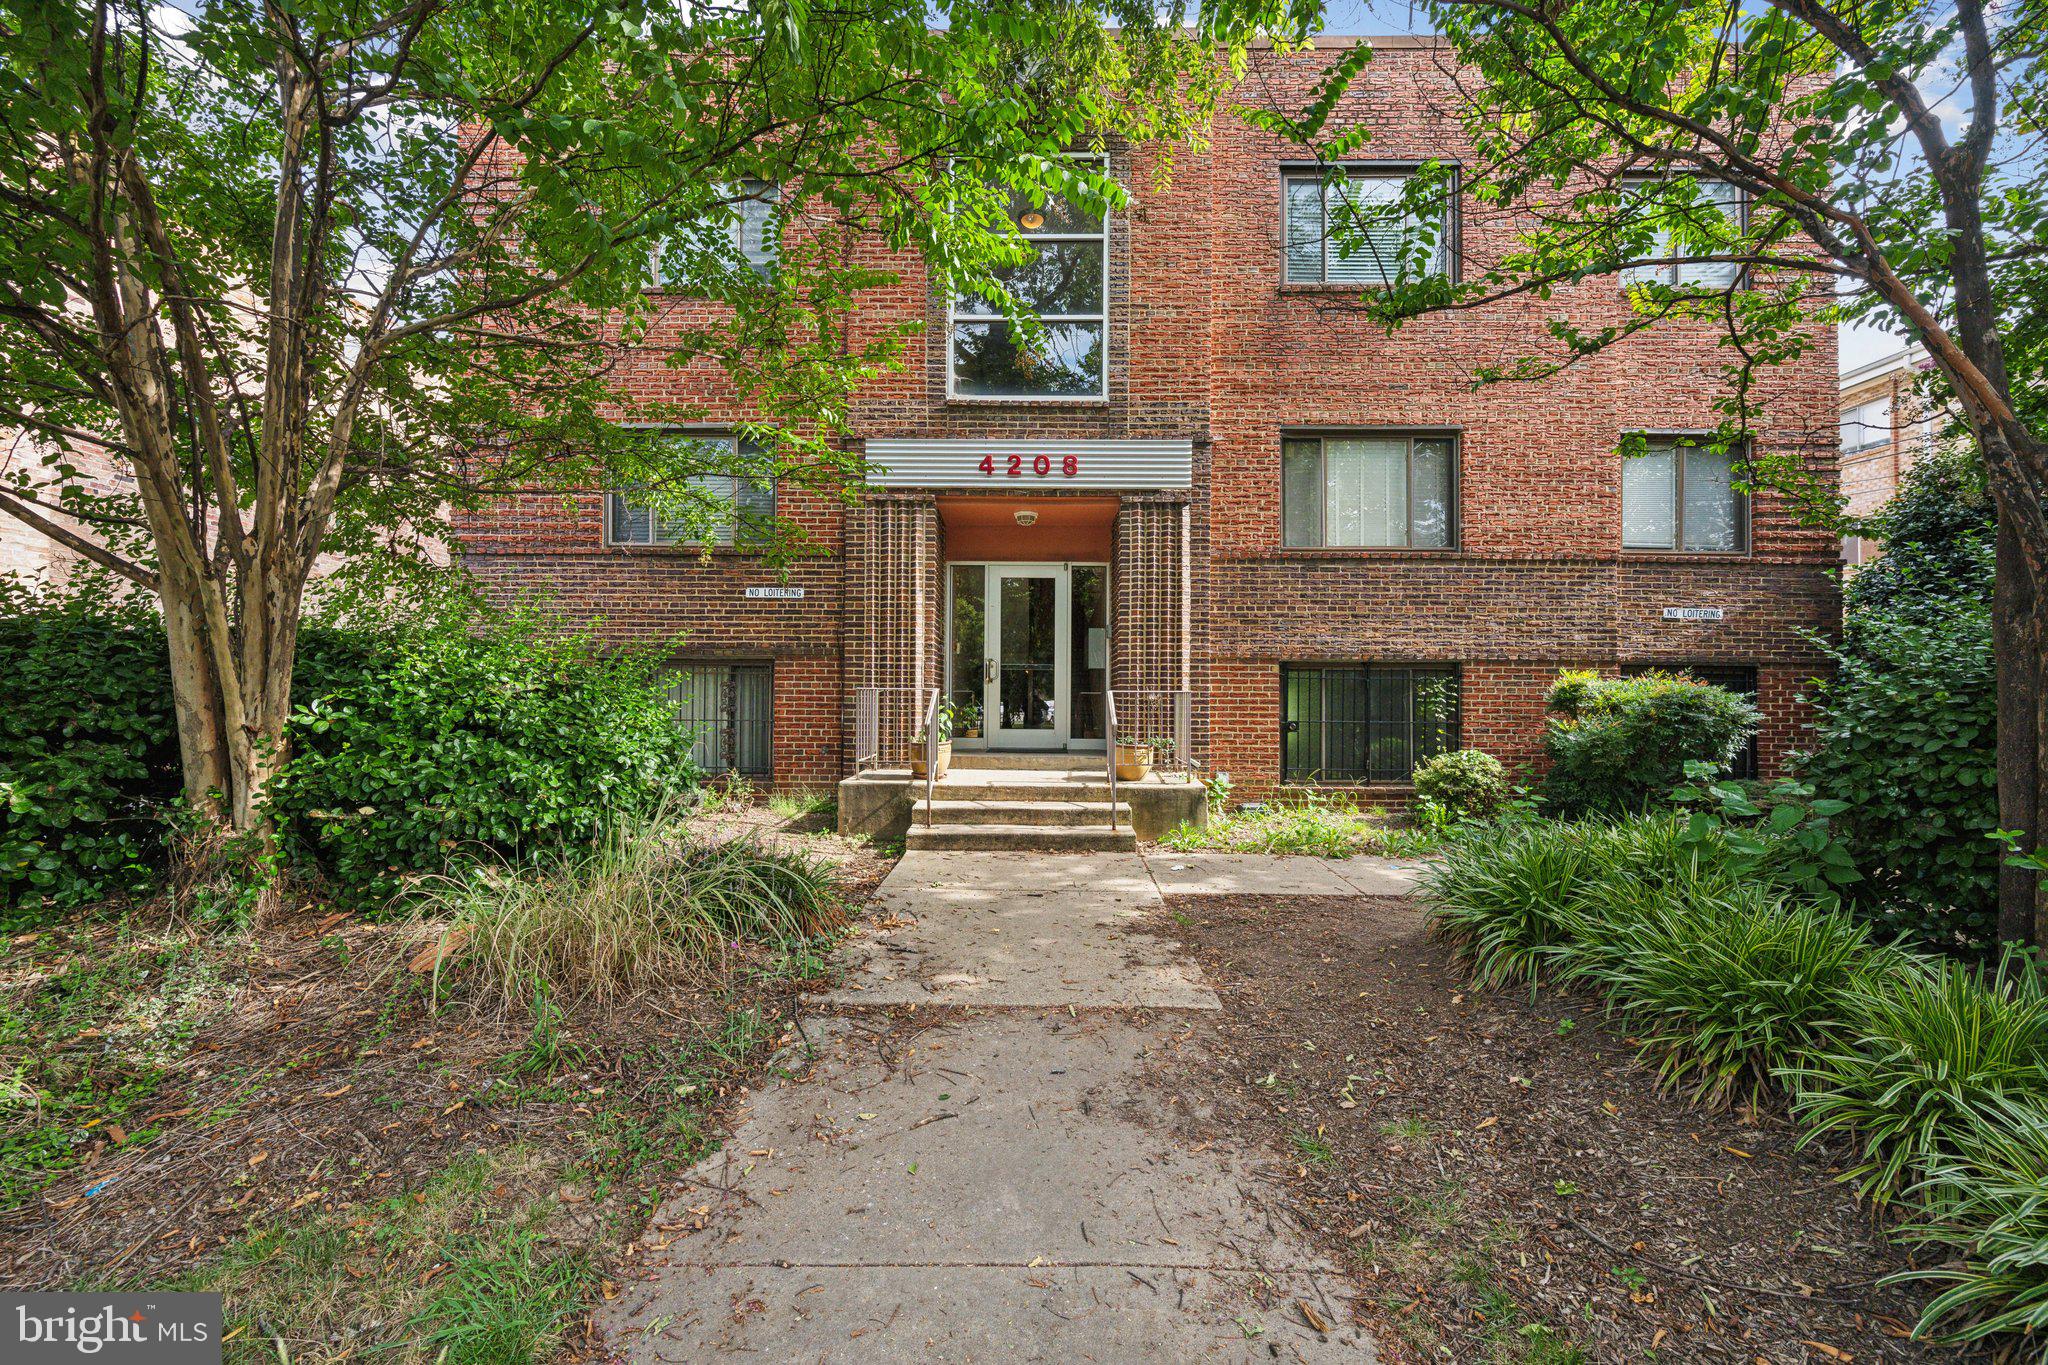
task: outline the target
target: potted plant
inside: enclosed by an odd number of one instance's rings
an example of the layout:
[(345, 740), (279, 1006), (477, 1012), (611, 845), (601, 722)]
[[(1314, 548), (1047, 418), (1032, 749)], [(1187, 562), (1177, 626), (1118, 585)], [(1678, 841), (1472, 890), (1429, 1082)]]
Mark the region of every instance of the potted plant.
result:
[(1155, 742), (1150, 740), (1137, 740), (1129, 742), (1118, 742), (1115, 748), (1114, 764), (1117, 780), (1127, 782), (1141, 781), (1152, 771), (1155, 751)]
[(966, 739), (981, 738), (981, 709), (978, 703), (971, 700), (963, 700), (953, 705), (953, 720), (952, 731), (955, 736)]
[[(944, 778), (950, 765), (951, 743), (955, 714), (951, 702), (941, 701), (935, 713), (937, 734), (935, 778)], [(927, 777), (928, 756), (932, 751), (926, 726), (920, 725), (912, 740), (911, 772), (913, 779), (923, 779)]]

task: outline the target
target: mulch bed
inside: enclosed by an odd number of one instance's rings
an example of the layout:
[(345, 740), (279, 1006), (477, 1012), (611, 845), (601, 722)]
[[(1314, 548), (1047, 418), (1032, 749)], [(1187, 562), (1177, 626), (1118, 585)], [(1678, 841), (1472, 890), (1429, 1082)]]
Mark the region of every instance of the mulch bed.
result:
[(1187, 1094), (1191, 1128), (1234, 1127), (1291, 1157), (1290, 1211), (1359, 1285), (1358, 1312), (1390, 1360), (1569, 1359), (1572, 1345), (1593, 1360), (1898, 1361), (1958, 1358), (1953, 1352), (1904, 1339), (1925, 1295), (1875, 1282), (1906, 1264), (1834, 1175), (1827, 1149), (1794, 1150), (1795, 1132), (1779, 1114), (1703, 1112), (1665, 1094), (1592, 1005), (1564, 994), (1476, 991), (1448, 948), (1430, 937), (1418, 906), (1402, 899), (1174, 897), (1156, 927), (1188, 945), (1225, 1003), (1209, 1047), (1217, 1062), (1163, 1078)]

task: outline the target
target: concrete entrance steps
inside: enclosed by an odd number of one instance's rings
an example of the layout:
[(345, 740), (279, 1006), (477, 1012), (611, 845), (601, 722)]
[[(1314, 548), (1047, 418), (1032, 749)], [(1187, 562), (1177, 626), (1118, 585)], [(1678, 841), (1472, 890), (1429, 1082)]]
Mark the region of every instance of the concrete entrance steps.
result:
[(935, 785), (929, 803), (915, 780), (906, 848), (939, 851), (1020, 851), (1109, 852), (1136, 850), (1129, 802), (1116, 802), (1113, 828), (1108, 777), (1101, 767), (1080, 767), (1087, 757), (1063, 754), (977, 754), (956, 756), (952, 768)]

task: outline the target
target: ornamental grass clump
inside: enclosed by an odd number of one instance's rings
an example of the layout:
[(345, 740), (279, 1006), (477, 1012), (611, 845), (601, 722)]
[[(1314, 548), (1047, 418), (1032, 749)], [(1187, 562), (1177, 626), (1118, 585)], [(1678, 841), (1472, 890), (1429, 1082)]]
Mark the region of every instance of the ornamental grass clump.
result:
[(1605, 995), (1635, 1033), (1644, 1057), (1658, 1066), (1661, 1083), (1708, 1107), (1759, 1101), (1775, 1073), (1840, 1038), (1843, 992), (1897, 966), (1896, 957), (1873, 946), (1868, 927), (1757, 884), (1672, 883), (1638, 900), (1633, 913), (1604, 920), (1611, 934), (1577, 978)]
[(1535, 981), (1548, 964), (1569, 948), (1574, 936), (1574, 902), (1596, 873), (1594, 841), (1574, 826), (1503, 827), (1477, 838), (1453, 842), (1423, 876), (1434, 928), (1471, 962), (1476, 983), (1486, 986)]
[(1957, 1343), (2009, 1333), (2048, 1333), (2048, 1100), (2002, 1095), (1984, 1104), (1959, 1138), (1957, 1156), (1937, 1161), (1930, 1175), (1915, 1191), (1933, 1213), (1898, 1230), (1901, 1240), (1952, 1248), (1958, 1258), (1943, 1265), (1905, 1272), (1894, 1279), (1927, 1281), (1949, 1286), (1923, 1310), (1919, 1331), (1932, 1336), (1937, 1324), (1959, 1316), (1962, 1322), (1938, 1338)]
[(443, 882), (427, 899), (421, 918), (434, 924), (438, 941), (422, 954), (435, 964), (437, 987), (444, 978), (488, 1013), (526, 1014), (542, 994), (568, 1008), (610, 1008), (623, 999), (666, 983), (725, 967), (749, 945), (795, 947), (840, 925), (844, 912), (830, 868), (813, 859), (746, 840), (703, 842), (678, 820), (664, 813), (642, 823), (620, 822), (583, 853), (559, 856), (535, 871), (516, 875), (491, 867)]
[(1928, 1179), (2008, 1111), (2007, 1101), (2048, 1101), (2048, 994), (2039, 971), (2016, 953), (1988, 970), (1944, 959), (1851, 984), (1843, 992), (1844, 1025), (1841, 1041), (1788, 1070), (1797, 1116), (1808, 1128), (1801, 1143), (1832, 1133), (1846, 1133), (1858, 1146), (1858, 1160), (1843, 1173), (1862, 1194), (1882, 1203)]

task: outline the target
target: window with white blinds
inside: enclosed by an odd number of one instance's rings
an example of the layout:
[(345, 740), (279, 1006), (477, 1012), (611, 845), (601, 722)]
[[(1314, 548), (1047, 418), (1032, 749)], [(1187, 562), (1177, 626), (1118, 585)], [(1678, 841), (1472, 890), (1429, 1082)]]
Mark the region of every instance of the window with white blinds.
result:
[(1451, 437), (1398, 434), (1289, 437), (1282, 446), (1282, 500), (1283, 544), (1292, 547), (1391, 547), (1446, 548), (1456, 544), (1456, 444)]
[(777, 214), (781, 187), (775, 182), (747, 179), (721, 187), (721, 198), (729, 200), (717, 216), (678, 228), (654, 246), (654, 274), (659, 285), (675, 289), (709, 285), (717, 279), (734, 249), (746, 266), (762, 277), (773, 273), (779, 258), (780, 229)]
[(1727, 553), (1747, 550), (1749, 500), (1736, 486), (1737, 451), (1719, 451), (1678, 438), (1651, 438), (1644, 453), (1623, 458), (1622, 481), (1623, 548)]
[[(682, 507), (659, 508), (643, 488), (608, 494), (606, 512), (606, 539), (609, 544), (653, 546), (696, 545), (728, 546), (743, 545), (761, 539), (775, 516), (774, 481), (745, 473), (714, 469), (680, 479)], [(758, 461), (759, 449), (732, 436), (673, 433), (668, 437), (701, 446), (703, 463), (730, 467)]]
[(1289, 283), (1321, 283), (1387, 286), (1398, 279), (1447, 273), (1450, 238), (1440, 213), (1428, 221), (1406, 210), (1401, 202), (1410, 175), (1402, 171), (1347, 171), (1333, 183), (1320, 172), (1289, 173), (1284, 181), (1285, 280)]
[(1621, 271), (1623, 287), (1646, 284), (1723, 290), (1739, 282), (1743, 267), (1738, 261), (1682, 260), (1678, 258), (1726, 254), (1731, 246), (1730, 231), (1740, 232), (1744, 217), (1744, 197), (1739, 187), (1722, 181), (1681, 177), (1699, 192), (1691, 197), (1662, 192), (1673, 182), (1657, 177), (1632, 177), (1623, 183), (1649, 201), (1644, 211), (1655, 232), (1651, 261)]

